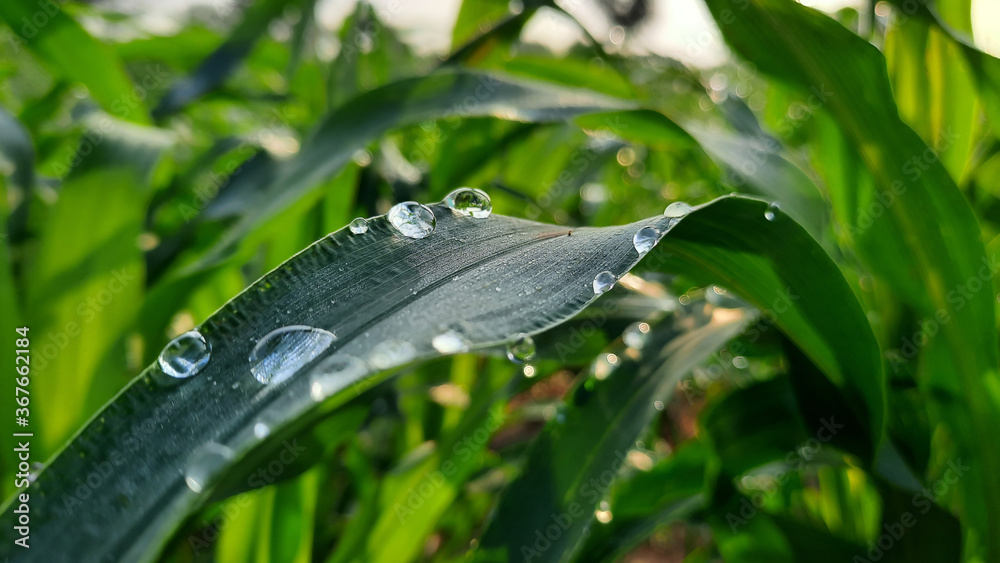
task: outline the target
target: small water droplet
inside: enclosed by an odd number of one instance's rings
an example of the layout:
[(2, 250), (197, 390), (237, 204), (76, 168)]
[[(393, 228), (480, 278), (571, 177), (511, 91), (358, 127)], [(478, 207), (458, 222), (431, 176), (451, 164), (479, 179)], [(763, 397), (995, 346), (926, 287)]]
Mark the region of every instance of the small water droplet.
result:
[(611, 511), (607, 510), (599, 510), (595, 512), (595, 516), (598, 521), (603, 524), (607, 524), (611, 522), (613, 518)]
[(453, 330), (439, 334), (432, 339), (432, 346), (439, 352), (443, 354), (452, 354), (462, 352), (468, 349), (469, 345), (461, 334)]
[(664, 408), (663, 402), (658, 400), (654, 402), (654, 408), (659, 411), (662, 411)]
[(536, 351), (535, 343), (531, 336), (524, 333), (518, 333), (507, 342), (507, 358), (516, 363), (522, 363), (533, 358)]
[(359, 217), (351, 221), (349, 225), (349, 229), (352, 234), (358, 235), (366, 233), (368, 230), (368, 221), (364, 218)]
[(255, 436), (260, 439), (266, 438), (270, 433), (270, 427), (266, 423), (262, 422), (256, 422), (253, 428), (253, 431)]
[(277, 329), (269, 333), (261, 339), (254, 348), (249, 357), (252, 373), (259, 382), (265, 384), (271, 383), (278, 384), (294, 374), (303, 366), (317, 357), (332, 344), (337, 337), (328, 331), (303, 325), (293, 325)]
[(678, 201), (670, 204), (665, 209), (663, 215), (668, 218), (680, 218), (685, 216), (693, 210), (692, 206), (685, 202)]
[(185, 471), (185, 481), (187, 485), (194, 493), (201, 493), (211, 481), (232, 462), (235, 456), (233, 451), (227, 446), (214, 442), (210, 442), (197, 448), (188, 459)]
[(733, 366), (739, 369), (744, 369), (748, 367), (748, 361), (745, 357), (741, 356), (737, 356), (732, 359)]
[(594, 377), (599, 380), (603, 380), (610, 376), (611, 374), (620, 363), (619, 358), (614, 354), (601, 354), (596, 360), (594, 366)]
[(485, 192), (479, 189), (466, 187), (462, 187), (455, 190), (448, 194), (444, 200), (445, 205), (460, 214), (477, 218), (485, 218), (489, 217), (492, 211), (492, 204), (489, 195)]
[(376, 369), (383, 370), (398, 366), (406, 363), (413, 359), (416, 353), (414, 346), (408, 342), (390, 340), (381, 343), (374, 347), (369, 357), (369, 363)]
[(364, 362), (353, 356), (339, 355), (332, 355), (320, 361), (310, 374), (310, 395), (313, 400), (319, 402), (324, 400), (347, 386), (358, 382), (367, 372)]
[(530, 365), (525, 365), (522, 370), (522, 372), (526, 378), (533, 378), (536, 374), (536, 370), (534, 366)]
[(623, 341), (628, 347), (636, 349), (642, 349), (645, 345), (649, 338), (650, 327), (648, 323), (644, 322), (637, 322), (627, 327), (623, 333)]
[(421, 239), (431, 235), (436, 225), (436, 219), (433, 212), (427, 207), (415, 202), (409, 201), (396, 204), (389, 210), (387, 217), (394, 228), (405, 237), (416, 239)]
[(158, 363), (161, 370), (169, 376), (181, 379), (190, 377), (196, 374), (208, 363), (211, 353), (211, 346), (201, 333), (197, 331), (189, 331), (171, 340), (164, 348), (158, 358)]
[(764, 215), (765, 219), (772, 222), (776, 220), (777, 216), (777, 212), (780, 208), (778, 202), (773, 202), (768, 205)]
[(596, 295), (602, 294), (613, 288), (617, 280), (612, 272), (608, 271), (603, 271), (596, 275), (593, 281), (593, 290)]
[(633, 243), (634, 247), (640, 256), (644, 255), (658, 243), (660, 236), (660, 232), (656, 228), (647, 226), (642, 228), (637, 231), (633, 238)]

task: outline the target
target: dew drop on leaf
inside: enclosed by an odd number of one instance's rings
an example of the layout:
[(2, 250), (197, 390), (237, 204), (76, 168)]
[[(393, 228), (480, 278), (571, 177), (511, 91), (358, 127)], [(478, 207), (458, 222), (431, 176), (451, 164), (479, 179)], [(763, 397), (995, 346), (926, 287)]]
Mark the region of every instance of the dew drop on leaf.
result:
[(764, 214), (765, 219), (768, 221), (775, 221), (777, 217), (777, 211), (781, 208), (777, 202), (771, 202), (768, 206)]
[(664, 211), (663, 216), (669, 218), (680, 218), (685, 216), (693, 210), (692, 206), (685, 202), (675, 202), (668, 205)]
[(396, 204), (389, 210), (387, 217), (395, 230), (405, 237), (416, 239), (421, 239), (431, 235), (436, 225), (436, 219), (432, 211), (427, 207), (415, 202), (409, 201)]
[(364, 218), (359, 217), (353, 220), (349, 224), (349, 229), (352, 234), (358, 235), (366, 233), (368, 230), (368, 221)]
[(322, 401), (350, 385), (358, 383), (367, 371), (364, 362), (354, 356), (344, 355), (332, 355), (320, 361), (310, 374), (310, 395), (313, 400), (318, 402)]
[(489, 195), (485, 192), (479, 189), (466, 187), (455, 189), (444, 198), (445, 205), (454, 211), (462, 215), (470, 216), (476, 218), (485, 218), (489, 217), (492, 211), (492, 204)]
[(613, 287), (617, 281), (613, 273), (609, 271), (603, 271), (596, 275), (593, 281), (593, 290), (596, 295), (599, 295), (605, 293)]
[(383, 370), (398, 366), (407, 363), (415, 357), (416, 351), (413, 345), (408, 342), (402, 341), (390, 340), (378, 344), (371, 352), (369, 359), (369, 363), (377, 369)]
[(227, 446), (214, 442), (209, 442), (196, 449), (188, 459), (185, 471), (185, 481), (190, 490), (196, 493), (202, 492), (216, 476), (226, 468), (235, 457), (234, 452)]
[(164, 348), (158, 358), (159, 367), (164, 373), (172, 377), (181, 379), (190, 377), (198, 373), (209, 361), (211, 353), (211, 346), (201, 333), (197, 331), (189, 331), (171, 340)]
[(518, 363), (522, 363), (529, 360), (535, 355), (536, 349), (534, 341), (531, 336), (524, 333), (518, 333), (511, 338), (507, 344), (507, 357), (512, 361)]
[(301, 325), (293, 325), (277, 329), (269, 333), (260, 340), (250, 354), (251, 372), (259, 382), (265, 384), (282, 382), (318, 356), (333, 343), (337, 336), (325, 330)]
[(643, 227), (637, 231), (633, 238), (633, 246), (640, 256), (643, 256), (657, 244), (659, 240), (660, 233), (655, 227)]
[(452, 354), (461, 352), (468, 349), (468, 344), (461, 334), (454, 330), (450, 330), (436, 336), (432, 340), (432, 346), (439, 352), (443, 354)]

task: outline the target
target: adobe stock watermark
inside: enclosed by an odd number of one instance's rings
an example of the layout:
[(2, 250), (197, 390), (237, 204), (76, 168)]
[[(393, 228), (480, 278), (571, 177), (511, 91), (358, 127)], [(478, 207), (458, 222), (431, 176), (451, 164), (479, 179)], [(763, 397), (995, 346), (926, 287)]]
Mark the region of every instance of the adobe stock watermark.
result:
[[(900, 368), (917, 356), (920, 350), (947, 325), (952, 321), (952, 316), (946, 308), (939, 308), (934, 315), (919, 322), (919, 328), (909, 336), (904, 336), (901, 340), (899, 348), (886, 351), (885, 356), (893, 369), (894, 373), (899, 373)], [(987, 288), (992, 292), (992, 280), (1000, 269), (1000, 261), (995, 255), (981, 258), (981, 265), (975, 276), (971, 277), (961, 284), (950, 289), (946, 295), (947, 303), (952, 306), (954, 311), (960, 311), (966, 307), (976, 294)]]
[(64, 350), (73, 339), (81, 335), (83, 330), (91, 323), (113, 302), (115, 297), (137, 280), (136, 272), (127, 268), (121, 268), (111, 272), (111, 278), (102, 289), (79, 302), (74, 309), (77, 319), (66, 322), (61, 328), (55, 327), (47, 332), (39, 344), (34, 355), (34, 368), (41, 371)]
[[(693, 404), (695, 398), (701, 396), (711, 384), (726, 377), (732, 361), (724, 357), (727, 353), (733, 358), (742, 357), (747, 350), (742, 341), (732, 341), (722, 350), (713, 354), (712, 359), (696, 373), (694, 372), (682, 380), (680, 384), (689, 405)], [(743, 339), (750, 344), (754, 344), (777, 324), (778, 316), (788, 311), (793, 304), (800, 298), (790, 287), (786, 287), (782, 290), (777, 290), (768, 308), (762, 310), (757, 321), (746, 329), (743, 334)]]
[(918, 520), (916, 512), (922, 515), (927, 514), (931, 509), (971, 468), (965, 465), (959, 459), (949, 461), (947, 468), (941, 478), (937, 480), (929, 487), (923, 489), (912, 497), (911, 502), (912, 510), (905, 511), (895, 521), (883, 523), (882, 532), (877, 538), (868, 542), (866, 554), (856, 555), (852, 558), (852, 563), (873, 563), (881, 560), (916, 524)]
[(829, 419), (823, 417), (819, 420), (821, 427), (817, 432), (815, 437), (811, 438), (796, 448), (788, 452), (784, 459), (785, 464), (791, 469), (778, 471), (767, 480), (763, 490), (746, 497), (741, 498), (738, 511), (727, 513), (726, 520), (732, 532), (736, 533), (740, 527), (747, 525), (749, 521), (758, 514), (768, 497), (778, 492), (780, 488), (789, 478), (795, 472), (801, 471), (809, 461), (813, 459), (831, 439), (832, 440), (845, 425), (836, 422), (832, 415)]
[[(424, 475), (417, 484), (410, 487), (405, 500), (401, 503), (397, 502), (393, 509), (401, 525), (405, 523), (407, 519), (415, 514), (434, 493), (445, 485), (449, 479), (458, 473), (460, 466), (449, 458), (443, 460), (439, 469)], [(451, 453), (463, 462), (469, 461), (476, 452), (484, 448), (492, 435), (501, 427), (507, 418), (501, 407), (494, 407), (491, 411), (489, 416), (483, 424), (454, 444)]]
[(609, 467), (580, 485), (574, 498), (582, 498), (583, 502), (573, 501), (568, 504), (562, 512), (550, 514), (548, 519), (552, 522), (541, 529), (535, 529), (534, 540), (531, 544), (522, 544), (519, 549), (524, 562), (529, 563), (542, 557), (578, 520), (594, 518), (594, 509), (606, 495), (612, 484), (627, 463), (627, 454), (620, 451), (615, 451), (613, 459)]

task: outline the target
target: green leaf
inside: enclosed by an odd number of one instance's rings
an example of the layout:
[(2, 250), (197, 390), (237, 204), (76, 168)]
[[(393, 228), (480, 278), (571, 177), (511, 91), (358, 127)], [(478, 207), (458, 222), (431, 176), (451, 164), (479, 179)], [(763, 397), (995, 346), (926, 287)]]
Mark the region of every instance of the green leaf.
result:
[[(946, 169), (914, 132), (900, 120), (887, 77), (884, 59), (877, 49), (820, 13), (786, 0), (755, 0), (750, 2), (710, 1), (709, 6), (729, 43), (762, 70), (795, 85), (821, 93), (826, 108), (874, 180), (874, 184), (861, 183), (830, 193), (838, 218), (864, 264), (884, 278), (923, 319), (935, 319), (941, 331), (923, 350), (924, 386), (945, 399), (939, 412), (958, 444), (958, 451), (976, 470), (956, 488), (962, 495), (964, 523), (975, 531), (970, 547), (974, 554), (986, 544), (993, 559), (1000, 554), (1000, 518), (987, 507), (1000, 505), (1000, 484), (985, 468), (1000, 466), (1000, 448), (993, 447), (989, 429), (1000, 427), (1000, 391), (993, 296), (987, 291), (972, 291), (967, 285), (981, 288), (994, 274), (994, 267), (987, 261), (976, 219)], [(834, 57), (839, 64), (827, 64)]]
[(533, 443), (518, 478), (506, 489), (479, 543), (475, 561), (504, 561), (522, 559), (547, 562), (570, 561), (582, 545), (599, 502), (606, 497), (616, 475), (626, 467), (628, 455), (638, 437), (657, 413), (655, 401), (667, 401), (683, 375), (741, 332), (752, 317), (741, 310), (728, 310), (726, 315), (714, 315), (711, 305), (699, 304), (650, 330), (650, 341), (643, 346), (641, 359), (633, 359), (618, 347), (614, 347), (620, 366), (609, 366), (604, 354), (598, 357), (594, 375), (582, 379), (568, 394), (566, 402)]
[[(861, 451), (855, 452), (870, 460), (882, 434), (884, 405), (882, 367), (877, 343), (858, 301), (835, 264), (809, 234), (781, 210), (761, 201), (738, 197), (718, 199), (684, 218), (658, 248), (671, 255), (660, 267), (662, 271), (686, 274), (701, 285), (719, 284), (759, 308), (764, 320), (747, 330), (747, 340), (752, 344), (776, 325), (820, 370), (817, 374), (801, 373), (804, 385), (831, 386), (832, 392), (816, 398), (816, 402), (829, 401), (830, 408), (838, 412), (846, 408), (858, 420), (853, 430), (863, 439)], [(735, 356), (742, 352), (731, 347)]]
[(342, 168), (355, 152), (381, 136), (389, 129), (433, 119), (473, 116), (492, 116), (517, 121), (541, 122), (558, 121), (593, 111), (623, 108), (626, 102), (582, 91), (562, 89), (542, 84), (517, 81), (500, 76), (463, 71), (459, 72), (441, 72), (425, 77), (402, 80), (361, 95), (340, 106), (324, 118), (296, 156), (277, 165), (272, 180), (258, 187), (257, 177), (246, 174), (235, 176), (227, 188), (205, 211), (204, 218), (223, 218), (239, 214), (239, 218), (222, 238), (213, 251), (200, 261), (197, 267), (207, 266), (256, 226), (292, 204)]
[(117, 117), (139, 123), (148, 123), (149, 117), (122, 64), (113, 51), (93, 38), (56, 3), (40, 4), (31, 0), (11, 0), (0, 3), (0, 16), (21, 39), (20, 46), (25, 46), (35, 52), (52, 70), (54, 74), (85, 85), (93, 97), (108, 111)]
[[(274, 434), (338, 405), (403, 363), (441, 354), (431, 346), (434, 335), (455, 329), (473, 347), (497, 345), (518, 332), (537, 333), (570, 317), (595, 299), (593, 280), (604, 269), (621, 276), (639, 260), (631, 238), (641, 226), (653, 226), (666, 233), (673, 221), (662, 216), (620, 227), (569, 229), (498, 216), (483, 220), (459, 216), (446, 207), (435, 204), (436, 230), (424, 240), (397, 235), (384, 216), (370, 219), (368, 233), (353, 236), (346, 228), (322, 239), (233, 299), (198, 328), (211, 348), (210, 360), (198, 374), (185, 380), (168, 377), (154, 363), (99, 413), (28, 488), (32, 496), (32, 547), (28, 560), (60, 561), (82, 550), (94, 558), (147, 560), (155, 555), (187, 515), (203, 503), (229, 467), (247, 457), (261, 441), (254, 427), (264, 420)], [(278, 328), (300, 324), (337, 335), (329, 347), (302, 357), (302, 348), (278, 349), (273, 357), (290, 366), (283, 375), (265, 371), (271, 377), (289, 376), (285, 381), (262, 385), (251, 372), (250, 357), (257, 343)], [(92, 470), (91, 463), (102, 467), (103, 481), (83, 498), (78, 497), (76, 477)], [(12, 508), (3, 515), (4, 541), (0, 557), (10, 549)], [(94, 522), (100, 513), (101, 526), (64, 527), (64, 521)], [(348, 362), (342, 372), (326, 366), (340, 360)], [(312, 397), (331, 395), (321, 406)]]
[(206, 58), (191, 75), (183, 78), (170, 87), (153, 110), (153, 117), (159, 119), (179, 111), (195, 100), (214, 89), (224, 82), (249, 54), (259, 38), (268, 30), (268, 25), (288, 7), (289, 2), (278, 0), (264, 0), (250, 3), (245, 11), (241, 20), (235, 27), (229, 37)]

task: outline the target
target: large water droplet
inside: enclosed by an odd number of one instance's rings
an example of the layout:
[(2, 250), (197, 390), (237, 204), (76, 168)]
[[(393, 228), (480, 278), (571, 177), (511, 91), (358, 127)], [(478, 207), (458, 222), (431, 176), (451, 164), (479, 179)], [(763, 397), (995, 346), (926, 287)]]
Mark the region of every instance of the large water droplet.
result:
[(368, 230), (368, 221), (364, 218), (358, 217), (360, 218), (356, 218), (349, 223), (349, 229), (352, 234), (358, 235), (366, 233)]
[(489, 217), (492, 211), (492, 204), (489, 195), (480, 189), (464, 187), (455, 190), (448, 194), (444, 199), (444, 204), (459, 214), (470, 216), (476, 218), (485, 218)]
[(593, 281), (593, 290), (595, 294), (599, 295), (604, 293), (611, 289), (617, 281), (613, 273), (609, 271), (603, 271), (596, 275)]
[(349, 385), (357, 383), (367, 372), (364, 362), (354, 356), (340, 355), (332, 355), (319, 362), (310, 375), (310, 396), (317, 402), (322, 401)]
[(660, 233), (656, 228), (647, 226), (642, 228), (637, 231), (633, 238), (633, 246), (641, 257), (654, 247), (659, 242)]
[(158, 363), (161, 370), (168, 375), (175, 378), (188, 378), (198, 373), (210, 360), (211, 346), (201, 333), (197, 331), (189, 331), (171, 340), (164, 348), (158, 358)]
[(623, 341), (627, 347), (641, 350), (649, 339), (650, 325), (645, 322), (637, 322), (627, 327), (623, 333)]
[(375, 368), (381, 370), (392, 368), (406, 363), (413, 359), (416, 353), (414, 346), (408, 342), (400, 341), (390, 340), (381, 343), (374, 347), (369, 357), (369, 363)]
[(768, 206), (765, 212), (764, 216), (767, 221), (775, 221), (777, 217), (777, 212), (780, 208), (778, 202), (771, 202)]
[(201, 493), (210, 483), (215, 478), (231, 463), (235, 456), (233, 451), (226, 446), (212, 441), (197, 448), (188, 459), (185, 471), (185, 481), (187, 485), (194, 493)]
[(466, 351), (469, 347), (468, 343), (461, 334), (454, 330), (450, 330), (436, 336), (432, 340), (432, 346), (439, 352), (443, 354), (452, 354)]
[(678, 201), (668, 205), (664, 211), (663, 215), (668, 218), (679, 218), (683, 217), (692, 211), (692, 206), (685, 202)]
[(318, 356), (334, 342), (335, 335), (325, 330), (301, 325), (293, 325), (277, 329), (269, 333), (260, 340), (254, 348), (249, 357), (252, 375), (263, 384), (280, 383), (295, 373), (303, 366)]
[(432, 211), (427, 207), (415, 202), (409, 201), (394, 205), (389, 211), (387, 216), (392, 226), (401, 234), (409, 238), (418, 239), (425, 238), (433, 232), (436, 224), (436, 219)]
[(524, 333), (518, 333), (508, 341), (506, 353), (508, 358), (512, 361), (518, 363), (522, 363), (531, 359), (535, 355), (536, 349), (534, 341), (531, 336)]

